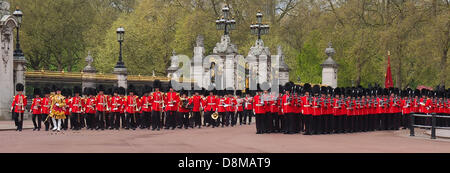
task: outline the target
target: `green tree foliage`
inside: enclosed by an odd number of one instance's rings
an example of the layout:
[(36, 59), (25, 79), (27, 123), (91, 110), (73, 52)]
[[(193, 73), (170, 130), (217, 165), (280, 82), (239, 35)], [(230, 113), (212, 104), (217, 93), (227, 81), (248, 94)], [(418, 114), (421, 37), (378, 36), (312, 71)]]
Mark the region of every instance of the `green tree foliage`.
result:
[(95, 60), (95, 65), (100, 72), (111, 73), (117, 60), (119, 45), (116, 39), (116, 29), (121, 26), (126, 30), (124, 46), (124, 60), (130, 74), (150, 75), (154, 70), (157, 75), (165, 75), (173, 51), (192, 57), (197, 35), (203, 35), (206, 54), (210, 54), (223, 32), (215, 29), (215, 20), (222, 15), (221, 9), (225, 2), (231, 5), (231, 12), (237, 23), (237, 29), (231, 32), (232, 42), (237, 45), (240, 54), (247, 55), (249, 49), (255, 42), (256, 36), (250, 34), (249, 25), (256, 21), (256, 12), (261, 11), (264, 15), (263, 21), (271, 25), (270, 33), (262, 37), (272, 54), (276, 54), (277, 46), (282, 45), (286, 57), (286, 61), (292, 70), (290, 75), (293, 82), (300, 76), (303, 82), (321, 83), (321, 63), (327, 58), (324, 51), (330, 41), (336, 51), (334, 58), (339, 65), (338, 78), (340, 86), (359, 85), (367, 86), (372, 83), (384, 84), (387, 61), (387, 52), (391, 51), (391, 63), (394, 82), (397, 87), (415, 87), (419, 85), (430, 85), (447, 84), (450, 79), (448, 64), (448, 50), (450, 46), (450, 0), (340, 0), (133, 0), (12, 0), (12, 6), (20, 6), (25, 15), (22, 30), (22, 45), (28, 61), (28, 69), (41, 69), (79, 71), (84, 65), (83, 59), (90, 50)]

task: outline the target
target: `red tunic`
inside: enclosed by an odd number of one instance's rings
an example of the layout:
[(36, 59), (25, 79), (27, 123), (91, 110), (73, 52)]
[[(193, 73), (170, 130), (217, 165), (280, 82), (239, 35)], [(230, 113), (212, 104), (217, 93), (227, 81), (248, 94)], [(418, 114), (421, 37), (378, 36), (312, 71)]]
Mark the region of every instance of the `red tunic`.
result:
[(123, 102), (122, 104), (122, 98), (119, 96), (113, 96), (111, 99), (110, 104), (109, 102), (109, 106), (111, 110), (111, 112), (120, 112)]
[(39, 98), (35, 98), (32, 100), (31, 111), (32, 109), (32, 114), (41, 114), (41, 102), (42, 98), (38, 97)]
[(177, 106), (179, 101), (179, 97), (178, 93), (174, 92), (170, 92), (166, 93), (165, 101), (166, 111), (176, 111), (178, 110), (178, 106)]
[(70, 107), (71, 103), (71, 99), (69, 98), (65, 98), (65, 102), (66, 104), (64, 108), (65, 114), (66, 115), (70, 115), (71, 111), (71, 105)]
[(141, 103), (143, 113), (144, 112), (151, 112), (152, 109), (151, 108), (152, 101), (151, 96), (143, 96), (141, 99), (140, 103)]
[(243, 105), (244, 99), (242, 98), (237, 98), (236, 101), (236, 108), (238, 112), (242, 112), (244, 110), (244, 106)]
[(138, 96), (132, 95), (134, 96), (126, 96), (125, 103), (125, 109), (126, 113), (128, 113), (132, 114), (137, 112), (138, 108), (139, 101)]
[(107, 101), (105, 95), (98, 95), (95, 97), (96, 101), (96, 107), (95, 107), (97, 111), (106, 111), (106, 107)]
[(71, 112), (74, 113), (82, 113), (82, 107), (84, 106), (82, 101), (81, 97), (72, 97), (72, 100), (70, 106), (71, 108)]
[(12, 110), (14, 106), (14, 112), (19, 113), (24, 113), (27, 103), (27, 101), (26, 96), (22, 95), (16, 95), (16, 97), (15, 95), (12, 103), (11, 108)]
[(254, 95), (254, 100), (253, 105), (255, 114), (263, 114), (267, 113), (265, 111), (265, 107), (263, 103), (264, 103), (262, 99), (262, 96), (260, 95), (256, 95), (255, 97)]
[(191, 97), (189, 101), (189, 104), (194, 106), (192, 106), (192, 111), (195, 112), (200, 112), (200, 108), (202, 105), (202, 100), (203, 100), (201, 96), (199, 96), (195, 95)]
[(222, 97), (221, 98), (217, 98), (216, 103), (218, 105), (217, 112), (226, 112), (226, 108), (225, 106), (226, 102), (226, 98)]
[(320, 105), (319, 100), (322, 98), (314, 97), (313, 96), (312, 107), (312, 115), (315, 116), (320, 116), (321, 114), (321, 103)]
[(95, 114), (96, 109), (95, 111), (96, 100), (95, 97), (90, 97), (92, 98), (88, 98), (86, 101), (85, 106), (85, 113), (91, 114)]
[(294, 100), (291, 95), (285, 95), (287, 94), (283, 95), (282, 99), (281, 100), (281, 105), (282, 113), (285, 114), (292, 113), (294, 112), (294, 108), (293, 103), (294, 105)]
[[(178, 111), (182, 113), (186, 113), (190, 112), (190, 110), (183, 107), (182, 105), (182, 101), (180, 100), (183, 98), (180, 98), (179, 107)], [(189, 101), (190, 98), (186, 98), (188, 97), (184, 98)]]
[(40, 109), (41, 114), (49, 114), (50, 112), (50, 105), (51, 107), (50, 99), (46, 97), (44, 97), (43, 99), (42, 97), (41, 104), (41, 111)]
[(279, 104), (278, 101), (278, 97), (273, 95), (271, 95), (269, 103), (270, 105), (270, 112), (273, 113), (278, 113), (279, 109), (278, 111)]
[(205, 100), (205, 108), (204, 110), (205, 112), (210, 111), (217, 111), (217, 98), (214, 96), (208, 96)]
[(303, 107), (302, 110), (303, 114), (307, 115), (311, 115), (312, 114), (312, 110), (311, 105), (312, 104), (308, 99), (309, 97), (307, 96), (303, 96), (301, 99), (303, 103)]
[(253, 98), (251, 97), (245, 97), (244, 100), (244, 109), (247, 110), (253, 110)]
[(159, 92), (154, 92), (151, 94), (152, 96), (151, 102), (152, 100), (151, 108), (153, 111), (157, 111), (158, 112), (162, 110), (162, 105), (164, 100), (163, 95), (163, 93)]

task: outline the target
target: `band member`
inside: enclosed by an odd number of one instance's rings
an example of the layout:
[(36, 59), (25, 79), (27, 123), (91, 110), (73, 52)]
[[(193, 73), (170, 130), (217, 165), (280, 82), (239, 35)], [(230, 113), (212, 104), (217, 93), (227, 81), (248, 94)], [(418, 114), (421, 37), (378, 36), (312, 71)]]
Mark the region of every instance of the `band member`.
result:
[(73, 130), (81, 130), (81, 119), (82, 109), (84, 106), (82, 100), (81, 96), (80, 98), (81, 89), (79, 86), (75, 86), (73, 89), (74, 97), (71, 98), (70, 106), (72, 117), (70, 118), (72, 118), (71, 122), (73, 122)]
[(106, 107), (107, 103), (107, 98), (104, 94), (105, 89), (104, 89), (103, 85), (99, 85), (99, 86), (97, 89), (97, 95), (95, 98), (96, 103), (95, 110), (96, 108), (95, 118), (95, 122), (96, 130), (100, 130), (98, 129), (104, 130), (105, 128)]
[(152, 118), (152, 130), (153, 130), (157, 129), (158, 131), (162, 128), (161, 117), (162, 112), (163, 114), (163, 109), (164, 101), (163, 94), (164, 93), (160, 92), (161, 85), (159, 80), (155, 80), (153, 84), (153, 87), (155, 91), (152, 93), (151, 94), (151, 100), (152, 104), (151, 105), (152, 115), (151, 120)]
[[(34, 126), (33, 131), (37, 130), (40, 131), (41, 125), (41, 117), (41, 102), (42, 98), (40, 97), (41, 93), (40, 89), (38, 88), (34, 88), (34, 92), (33, 93), (34, 97), (32, 101), (30, 112), (31, 114), (32, 112), (32, 118), (33, 124)], [(38, 120), (36, 124), (36, 119)]]
[(61, 89), (57, 87), (56, 89), (56, 93), (55, 95), (51, 97), (51, 108), (50, 115), (49, 115), (52, 119), (54, 126), (53, 131), (58, 131), (58, 133), (61, 129), (61, 127), (62, 119), (63, 121), (66, 117), (65, 112), (66, 101), (65, 103), (65, 97), (61, 95)]
[[(65, 116), (66, 116), (64, 120), (62, 120), (62, 129), (67, 131), (69, 122), (71, 112), (70, 108), (71, 102), (70, 104), (72, 92), (71, 89), (65, 88), (62, 90), (62, 94), (65, 98), (65, 108), (64, 106)], [(71, 126), (73, 126), (72, 122), (71, 121)]]
[[(242, 94), (242, 90), (236, 90), (236, 106), (235, 108), (236, 112), (235, 110), (236, 118), (240, 118), (239, 119), (239, 124), (241, 125), (243, 124), (244, 112), (244, 100), (245, 99), (241, 98)], [(236, 120), (235, 122), (237, 122), (237, 119)]]
[(293, 90), (293, 103), (294, 109), (293, 113), (294, 127), (295, 133), (300, 133), (302, 130), (303, 132), (303, 119), (301, 115), (301, 106), (302, 108), (300, 96), (301, 94), (301, 86), (299, 85), (293, 85), (295, 86)]
[(96, 126), (95, 121), (95, 116), (96, 110), (95, 108), (96, 104), (96, 100), (95, 96), (96, 92), (94, 88), (87, 88), (88, 96), (88, 97), (85, 102), (84, 110), (86, 119), (86, 125), (88, 130), (94, 130)]
[[(264, 88), (262, 98), (264, 102), (264, 109), (265, 113), (263, 117), (263, 133), (271, 133), (272, 129), (272, 117), (270, 109), (271, 107), (270, 103), (270, 99), (271, 95), (270, 96), (268, 88), (269, 89), (270, 89), (267, 83), (263, 83)], [(267, 87), (268, 89), (266, 89)]]
[(407, 90), (402, 90), (401, 95), (403, 99), (401, 99), (402, 117), (402, 123), (403, 129), (409, 128), (410, 120), (410, 114), (412, 110), (411, 108), (412, 103), (411, 99), (412, 91), (409, 87)]
[(138, 105), (139, 105), (138, 101), (138, 96), (134, 95), (135, 91), (136, 92), (134, 87), (133, 85), (129, 85), (127, 91), (128, 89), (128, 96), (124, 97), (126, 98), (125, 101), (126, 105), (125, 110), (126, 121), (127, 126), (125, 129), (130, 129), (136, 130), (137, 127), (136, 112), (139, 112), (139, 108)]
[(126, 89), (123, 87), (119, 87), (119, 96), (121, 99), (121, 106), (119, 107), (120, 119), (117, 121), (119, 121), (117, 125), (118, 127), (121, 123), (122, 127), (122, 128), (126, 129), (128, 127), (127, 124), (127, 120), (125, 115), (126, 103), (126, 98), (125, 93), (126, 95)]
[(304, 92), (304, 96), (301, 98), (303, 106), (302, 107), (302, 111), (305, 127), (305, 135), (311, 135), (313, 131), (312, 124), (312, 107), (311, 109), (312, 103), (312, 99), (313, 101), (311, 94), (311, 86), (309, 83), (305, 83), (303, 87)]
[(175, 92), (173, 88), (172, 87), (171, 83), (169, 83), (168, 90), (165, 97), (166, 115), (166, 128), (164, 129), (169, 129), (171, 126), (173, 131), (176, 127), (176, 113), (178, 110), (179, 94)]
[(189, 104), (192, 108), (192, 111), (194, 122), (193, 126), (196, 127), (201, 128), (201, 117), (200, 113), (202, 108), (203, 110), (203, 97), (199, 94), (200, 92), (199, 90), (195, 90), (194, 92), (194, 96), (192, 96), (189, 100)]
[(119, 96), (119, 88), (115, 87), (113, 90), (113, 95), (110, 99), (109, 103), (109, 107), (112, 115), (112, 121), (111, 119), (112, 124), (111, 127), (117, 129), (115, 130), (119, 130), (120, 126), (121, 110), (123, 104), (122, 102), (122, 98), (123, 97)]
[(342, 111), (343, 103), (343, 99), (340, 97), (341, 93), (341, 88), (335, 88), (334, 91), (334, 97), (332, 101), (333, 119), (334, 120), (333, 131), (335, 133), (343, 133), (343, 119), (344, 115)]
[(20, 83), (19, 82), (16, 86), (16, 88), (17, 94), (14, 96), (13, 101), (11, 107), (11, 112), (13, 112), (13, 118), (15, 122), (16, 127), (17, 127), (16, 131), (22, 131), (23, 121), (23, 117), (27, 103), (27, 101), (26, 97), (23, 93), (24, 89), (24, 85)]
[(212, 119), (211, 116), (214, 112), (218, 111), (218, 106), (217, 102), (218, 98), (215, 95), (216, 91), (214, 88), (210, 88), (209, 90), (209, 94), (206, 98), (205, 100), (204, 119), (206, 120), (207, 126), (208, 127), (212, 125), (213, 128), (218, 125), (216, 122), (216, 120)]
[(111, 112), (111, 108), (109, 107), (111, 99), (113, 93), (112, 88), (108, 88), (104, 93), (105, 98), (106, 97), (105, 114), (105, 129), (109, 129), (111, 130), (113, 129), (112, 124), (112, 118), (113, 114)]
[(152, 96), (149, 94), (152, 92), (152, 88), (149, 86), (145, 85), (144, 88), (144, 96), (142, 97), (140, 102), (142, 107), (141, 111), (143, 112), (141, 126), (142, 124), (142, 128), (146, 128), (150, 129), (151, 117), (152, 110), (151, 108), (152, 100)]
[(246, 95), (244, 99), (244, 118), (243, 123), (244, 125), (247, 124), (247, 117), (248, 119), (248, 125), (250, 125), (252, 120), (253, 114), (253, 99), (250, 92), (251, 92), (247, 87), (246, 91)]
[[(237, 122), (236, 113), (236, 103), (237, 105), (236, 99), (233, 95), (233, 91), (234, 90), (230, 89), (228, 90), (227, 91), (228, 95), (227, 102), (227, 116), (231, 122), (231, 127), (233, 127), (235, 126)], [(229, 123), (227, 120), (227, 124)]]
[(256, 134), (263, 134), (265, 129), (264, 128), (264, 116), (266, 113), (265, 109), (265, 105), (262, 92), (263, 92), (258, 83), (257, 90), (257, 94), (254, 96), (253, 109), (256, 119), (256, 130), (257, 130)]
[(188, 108), (189, 99), (187, 96), (187, 91), (183, 89), (180, 92), (181, 98), (180, 96), (180, 100), (178, 103), (178, 111), (179, 117), (181, 124), (181, 126), (177, 127), (181, 129), (184, 125), (185, 130), (189, 128), (189, 124), (190, 120), (189, 115), (190, 110)]
[(284, 116), (283, 122), (285, 129), (283, 129), (285, 135), (286, 134), (293, 134), (295, 133), (293, 115), (294, 110), (292, 109), (294, 108), (293, 105), (294, 100), (293, 95), (289, 92), (291, 92), (293, 86), (292, 86), (291, 82), (287, 82), (283, 88), (284, 94), (281, 100), (281, 107), (282, 113)]
[(41, 101), (41, 110), (40, 110), (42, 117), (43, 122), (44, 120), (45, 130), (47, 131), (49, 130), (50, 122), (49, 120), (48, 122), (48, 118), (47, 118), (50, 113), (51, 100), (50, 97), (50, 89), (47, 87), (46, 86), (43, 90), (44, 96)]
[(219, 91), (218, 92), (218, 97), (216, 101), (217, 101), (217, 111), (219, 115), (218, 121), (216, 121), (216, 126), (219, 126), (221, 122), (223, 128), (225, 126), (227, 118), (226, 101), (227, 97), (226, 92), (225, 90), (221, 90)]

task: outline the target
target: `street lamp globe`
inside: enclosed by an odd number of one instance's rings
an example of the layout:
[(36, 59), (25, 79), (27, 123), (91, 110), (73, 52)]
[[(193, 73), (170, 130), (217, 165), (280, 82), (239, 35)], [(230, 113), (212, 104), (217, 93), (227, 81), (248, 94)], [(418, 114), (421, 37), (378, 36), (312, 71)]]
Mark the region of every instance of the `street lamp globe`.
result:
[(124, 37), (125, 31), (123, 27), (119, 27), (117, 30), (117, 38), (119, 42), (123, 42), (124, 41)]
[(21, 10), (18, 8), (13, 12), (13, 17), (14, 15), (17, 19), (19, 25), (19, 27), (22, 22), (22, 18), (23, 14)]

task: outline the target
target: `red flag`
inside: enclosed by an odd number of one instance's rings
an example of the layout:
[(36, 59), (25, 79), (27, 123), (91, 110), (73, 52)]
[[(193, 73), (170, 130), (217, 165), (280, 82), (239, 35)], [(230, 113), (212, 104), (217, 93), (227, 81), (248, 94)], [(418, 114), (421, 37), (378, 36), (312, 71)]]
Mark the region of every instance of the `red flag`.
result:
[(386, 76), (385, 83), (385, 88), (388, 88), (393, 87), (392, 75), (391, 72), (390, 57), (390, 53), (388, 50), (388, 63), (386, 75), (385, 78)]

